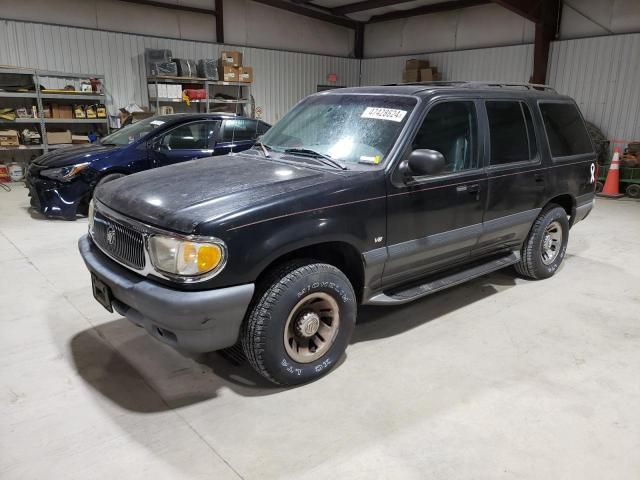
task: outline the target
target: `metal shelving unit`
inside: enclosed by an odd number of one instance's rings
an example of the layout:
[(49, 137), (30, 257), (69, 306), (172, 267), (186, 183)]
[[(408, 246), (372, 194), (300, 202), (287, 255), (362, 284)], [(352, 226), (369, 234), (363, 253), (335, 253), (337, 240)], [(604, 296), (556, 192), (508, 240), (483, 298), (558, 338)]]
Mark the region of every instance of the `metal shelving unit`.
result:
[[(208, 113), (216, 110), (212, 105), (236, 105), (235, 109), (235, 114), (244, 114), (252, 117), (255, 109), (255, 103), (251, 94), (251, 83), (241, 82), (231, 82), (210, 80), (205, 78), (189, 77), (161, 76), (147, 77), (147, 85), (155, 85), (155, 91), (158, 92), (158, 84), (202, 85), (205, 91), (206, 99), (190, 100), (190, 104), (195, 104), (199, 112)], [(160, 111), (161, 104), (166, 103), (184, 103), (182, 99), (149, 96), (149, 102), (151, 106), (156, 114)], [(219, 91), (228, 87), (238, 87), (236, 99), (230, 99), (216, 98), (215, 93), (225, 93), (229, 96), (230, 92)], [(243, 110), (245, 105), (250, 105), (250, 111), (245, 113)], [(212, 93), (212, 89), (218, 89), (218, 92)]]
[(14, 100), (25, 99), (33, 99), (37, 108), (38, 118), (17, 118), (13, 121), (7, 120), (0, 120), (0, 127), (5, 128), (12, 125), (36, 125), (40, 126), (41, 144), (37, 145), (1, 146), (0, 151), (18, 151), (41, 150), (45, 153), (49, 150), (69, 146), (69, 144), (59, 144), (49, 145), (47, 141), (47, 125), (67, 125), (71, 128), (76, 125), (94, 125), (109, 132), (108, 118), (83, 119), (71, 118), (45, 118), (44, 113), (44, 107), (45, 101), (59, 101), (65, 103), (72, 103), (90, 105), (96, 103), (105, 104), (106, 96), (102, 94), (77, 92), (73, 93), (64, 93), (41, 91), (40, 87), (42, 80), (47, 78), (60, 79), (65, 79), (77, 82), (91, 78), (99, 79), (104, 89), (104, 76), (96, 74), (86, 74), (34, 69), (10, 68), (0, 68), (0, 75), (21, 75), (30, 76), (35, 88), (35, 92), (0, 92), (0, 99)]

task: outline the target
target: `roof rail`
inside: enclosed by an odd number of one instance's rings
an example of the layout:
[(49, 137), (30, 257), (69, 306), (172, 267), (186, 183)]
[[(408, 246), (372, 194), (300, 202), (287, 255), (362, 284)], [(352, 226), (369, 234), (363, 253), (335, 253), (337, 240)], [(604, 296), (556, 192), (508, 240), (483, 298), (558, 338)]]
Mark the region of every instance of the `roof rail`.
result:
[(413, 82), (388, 84), (384, 86), (408, 85), (437, 86), (448, 86), (479, 87), (479, 86), (486, 87), (494, 87), (498, 88), (519, 87), (531, 90), (542, 90), (557, 93), (555, 89), (549, 85), (543, 84), (524, 83), (512, 82), (486, 81), (427, 81), (423, 82)]

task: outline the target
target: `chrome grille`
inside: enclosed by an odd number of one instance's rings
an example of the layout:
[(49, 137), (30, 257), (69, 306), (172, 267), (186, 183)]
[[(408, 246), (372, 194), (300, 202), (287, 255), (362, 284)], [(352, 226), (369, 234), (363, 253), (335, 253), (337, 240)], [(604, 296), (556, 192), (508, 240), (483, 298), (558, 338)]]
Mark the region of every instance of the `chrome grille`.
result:
[(104, 215), (96, 210), (94, 214), (93, 230), (92, 237), (102, 250), (118, 261), (132, 268), (139, 270), (143, 270), (145, 266), (144, 241), (144, 237), (143, 233), (131, 227), (118, 222)]

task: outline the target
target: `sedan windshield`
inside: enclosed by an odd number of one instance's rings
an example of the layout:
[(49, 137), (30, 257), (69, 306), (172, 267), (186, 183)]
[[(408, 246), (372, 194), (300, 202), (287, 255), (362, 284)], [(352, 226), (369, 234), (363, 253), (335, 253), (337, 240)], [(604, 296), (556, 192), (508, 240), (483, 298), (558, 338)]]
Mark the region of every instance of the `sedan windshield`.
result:
[(104, 145), (112, 145), (123, 146), (135, 142), (165, 123), (164, 121), (151, 117), (127, 126), (103, 138), (100, 143)]
[(294, 154), (324, 156), (345, 164), (379, 165), (383, 163), (400, 133), (416, 103), (415, 98), (400, 96), (328, 94), (309, 97), (300, 103), (262, 137), (262, 143), (272, 150)]

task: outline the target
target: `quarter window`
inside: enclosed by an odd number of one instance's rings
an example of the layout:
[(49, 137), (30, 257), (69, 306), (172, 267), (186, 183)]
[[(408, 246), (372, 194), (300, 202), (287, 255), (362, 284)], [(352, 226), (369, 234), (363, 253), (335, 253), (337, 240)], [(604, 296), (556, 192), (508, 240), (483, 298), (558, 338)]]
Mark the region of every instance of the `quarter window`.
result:
[(490, 132), (491, 152), (490, 165), (498, 165), (531, 160), (537, 155), (537, 147), (531, 114), (527, 105), (522, 102), (514, 101), (487, 101), (486, 106)]
[(477, 156), (475, 152), (476, 136), (476, 118), (474, 102), (468, 101), (438, 102), (428, 113), (415, 138), (412, 145), (413, 149), (426, 149), (435, 150), (443, 154), (446, 162), (444, 172), (457, 172), (470, 169), (477, 168)]
[(578, 110), (575, 105), (568, 103), (540, 103), (540, 107), (551, 152), (552, 157), (559, 157), (591, 153), (593, 151), (590, 139)]

